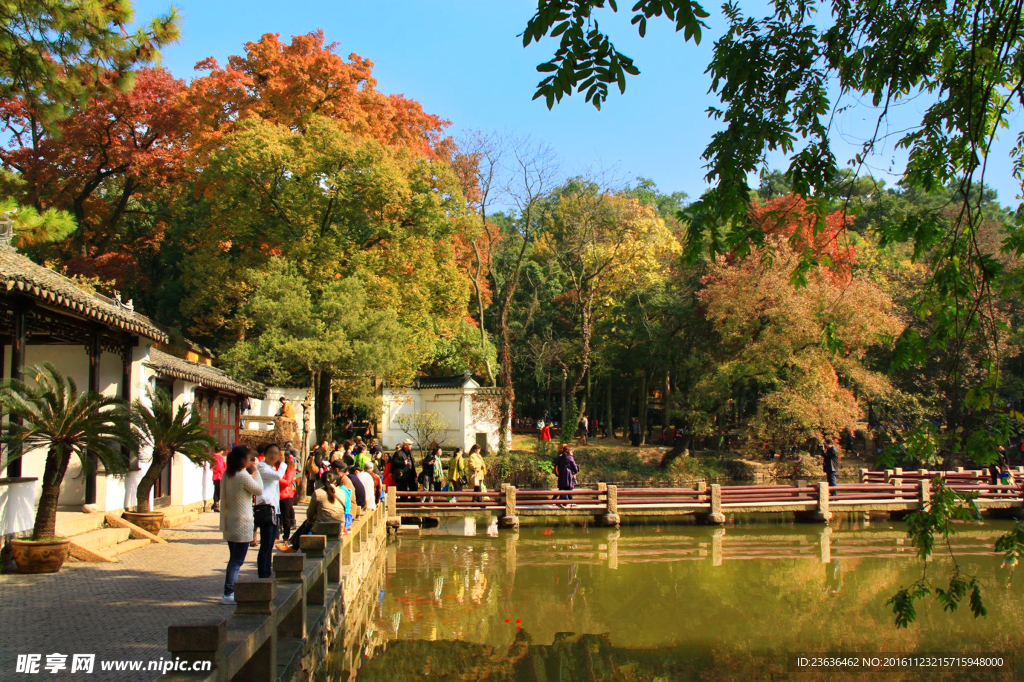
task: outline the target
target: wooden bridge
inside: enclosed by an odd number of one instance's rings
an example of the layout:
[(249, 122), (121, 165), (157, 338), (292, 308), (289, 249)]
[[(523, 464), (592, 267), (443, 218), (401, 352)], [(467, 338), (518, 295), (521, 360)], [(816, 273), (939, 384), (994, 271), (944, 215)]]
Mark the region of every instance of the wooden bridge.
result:
[(1024, 514), (1024, 467), (1014, 471), (1018, 483), (992, 485), (985, 471), (906, 471), (895, 469), (879, 472), (864, 470), (860, 473), (861, 482), (831, 486), (824, 482), (789, 485), (726, 485), (697, 483), (694, 487), (664, 488), (631, 488), (603, 484), (573, 491), (520, 489), (504, 484), (500, 490), (484, 492), (388, 491), (387, 504), (388, 524), (397, 528), (403, 519), (416, 519), (475, 516), (498, 517), (500, 527), (517, 528), (522, 517), (593, 517), (598, 525), (618, 527), (623, 517), (670, 517), (693, 516), (704, 523), (722, 525), (730, 514), (793, 513), (800, 520), (827, 524), (835, 512), (886, 512), (896, 517), (921, 509), (930, 502), (933, 479), (941, 478), (951, 490), (975, 495), (974, 502), (980, 510), (993, 514), (1015, 517)]

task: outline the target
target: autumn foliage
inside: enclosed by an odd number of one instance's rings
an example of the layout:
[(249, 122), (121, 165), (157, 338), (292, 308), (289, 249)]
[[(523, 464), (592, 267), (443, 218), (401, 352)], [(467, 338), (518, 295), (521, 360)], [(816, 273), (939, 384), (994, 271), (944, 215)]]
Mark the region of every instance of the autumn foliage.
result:
[(319, 30), (309, 34), (294, 36), (290, 43), (281, 41), (279, 34), (267, 33), (259, 41), (246, 43), (243, 55), (231, 56), (223, 67), (212, 57), (198, 62), (196, 69), (207, 73), (191, 82), (188, 98), (199, 127), (207, 137), (206, 143), (214, 142), (240, 122), (255, 116), (297, 129), (304, 129), (312, 117), (321, 116), (334, 120), (347, 132), (374, 139), (392, 148), (403, 148), (428, 157), (450, 157), (453, 148), (451, 140), (443, 133), (449, 122), (423, 111), (420, 104), (401, 95), (386, 95), (378, 91), (372, 73), (373, 62), (353, 53), (346, 60), (336, 53), (337, 43), (326, 44), (323, 32)]
[(782, 234), (769, 236), (766, 243), (741, 260), (719, 257), (711, 267), (698, 296), (718, 339), (716, 364), (700, 382), (694, 395), (702, 395), (710, 405), (748, 390), (756, 396), (756, 411), (750, 423), (752, 433), (781, 447), (792, 443), (792, 437), (819, 438), (857, 429), (864, 416), (864, 404), (894, 390), (884, 374), (871, 370), (865, 359), (869, 351), (899, 334), (905, 324), (894, 314), (894, 302), (872, 281), (851, 274), (843, 282), (828, 271), (812, 272), (805, 287), (794, 288), (790, 276), (800, 257)]
[(818, 261), (821, 271), (827, 275), (846, 281), (850, 278), (856, 259), (856, 250), (846, 239), (846, 230), (853, 219), (843, 211), (834, 211), (822, 217), (806, 199), (798, 195), (790, 194), (765, 201), (755, 201), (751, 203), (747, 216), (751, 223), (760, 227), (767, 237), (777, 236), (784, 238), (795, 252), (805, 254)]

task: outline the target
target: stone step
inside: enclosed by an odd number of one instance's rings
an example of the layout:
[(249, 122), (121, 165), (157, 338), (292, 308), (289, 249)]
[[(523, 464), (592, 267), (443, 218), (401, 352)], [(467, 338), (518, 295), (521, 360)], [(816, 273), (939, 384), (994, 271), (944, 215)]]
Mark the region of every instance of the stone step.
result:
[(152, 541), (144, 539), (130, 539), (113, 546), (103, 549), (101, 553), (112, 558), (133, 550), (149, 545)]
[(100, 551), (126, 541), (130, 536), (130, 530), (122, 528), (102, 528), (73, 536), (74, 542), (80, 546), (95, 551)]
[(103, 528), (105, 514), (101, 512), (91, 513), (85, 513), (77, 511), (57, 511), (55, 534), (59, 537), (72, 537)]
[(162, 524), (162, 528), (172, 528), (187, 524), (199, 519), (199, 511), (191, 511), (187, 512), (181, 511), (171, 513), (166, 512)]

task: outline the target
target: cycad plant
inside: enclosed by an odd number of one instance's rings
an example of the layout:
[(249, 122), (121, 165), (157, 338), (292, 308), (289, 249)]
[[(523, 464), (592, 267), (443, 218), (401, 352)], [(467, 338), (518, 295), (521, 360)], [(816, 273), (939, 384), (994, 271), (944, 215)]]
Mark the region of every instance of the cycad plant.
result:
[(198, 465), (211, 460), (210, 450), (218, 444), (201, 422), (200, 414), (191, 406), (181, 405), (175, 410), (170, 394), (161, 389), (148, 391), (149, 406), (137, 399), (133, 404), (131, 419), (141, 445), (152, 446), (152, 460), (149, 468), (140, 480), (137, 490), (137, 512), (147, 513), (151, 512), (150, 493), (161, 473), (175, 453), (180, 453)]
[(62, 374), (50, 363), (28, 368), (25, 375), (33, 381), (7, 380), (0, 387), (0, 404), (11, 419), (3, 428), (3, 439), (9, 451), (22, 454), (37, 450), (46, 450), (46, 460), (32, 540), (54, 539), (57, 508), (61, 485), (73, 455), (79, 458), (85, 471), (89, 471), (91, 463), (87, 453), (94, 455), (111, 474), (126, 472), (128, 461), (121, 448), (134, 448), (136, 441), (131, 428), (129, 411), (124, 401), (92, 392), (80, 393), (75, 382)]

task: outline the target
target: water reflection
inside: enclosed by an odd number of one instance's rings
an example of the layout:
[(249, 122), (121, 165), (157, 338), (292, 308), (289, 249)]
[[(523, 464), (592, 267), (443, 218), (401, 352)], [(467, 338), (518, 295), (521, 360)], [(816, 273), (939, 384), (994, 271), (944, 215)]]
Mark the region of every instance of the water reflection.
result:
[[(1024, 642), (1020, 629), (1024, 592), (991, 549), (1002, 528), (994, 524), (964, 527), (952, 545), (966, 573), (978, 575), (984, 584), (989, 616), (976, 621), (965, 608), (951, 616), (929, 604), (920, 609), (920, 623), (907, 630), (895, 631), (885, 599), (900, 587), (920, 578), (922, 568), (899, 523), (846, 523), (837, 528), (796, 525), (738, 525), (725, 528), (654, 526), (616, 530), (570, 527), (532, 527), (494, 537), (474, 526), (473, 532), (462, 521), (433, 529), (430, 536), (402, 536), (387, 549), (385, 594), (374, 602), (370, 628), (378, 640), (358, 672), (358, 680), (633, 680), (844, 679), (787, 672), (787, 655), (803, 652), (945, 652), (998, 652), (1011, 656)], [(1020, 679), (979, 670), (865, 674), (850, 679)], [(937, 557), (926, 570), (939, 581), (948, 576), (949, 560)]]

